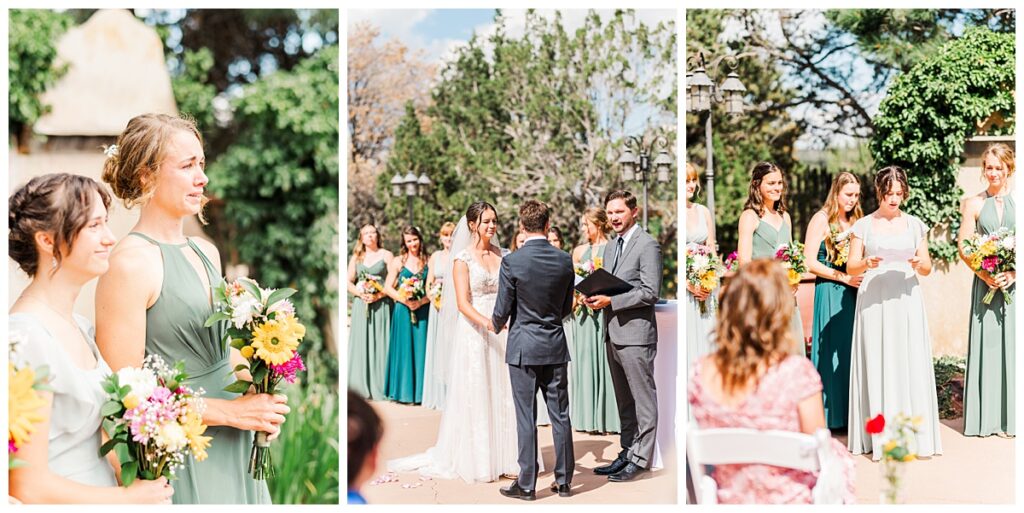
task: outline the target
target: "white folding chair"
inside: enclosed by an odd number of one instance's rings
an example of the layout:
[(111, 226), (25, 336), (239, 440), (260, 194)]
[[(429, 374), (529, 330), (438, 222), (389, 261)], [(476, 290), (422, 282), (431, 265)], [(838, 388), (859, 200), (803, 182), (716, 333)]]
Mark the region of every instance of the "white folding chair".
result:
[(820, 429), (813, 435), (787, 431), (765, 431), (743, 428), (698, 429), (692, 422), (687, 433), (687, 458), (698, 504), (716, 504), (718, 487), (713, 478), (705, 473), (705, 465), (748, 464), (763, 464), (819, 473), (818, 481), (813, 491), (814, 504), (841, 504), (844, 481), (843, 472), (830, 447), (830, 432), (826, 429)]

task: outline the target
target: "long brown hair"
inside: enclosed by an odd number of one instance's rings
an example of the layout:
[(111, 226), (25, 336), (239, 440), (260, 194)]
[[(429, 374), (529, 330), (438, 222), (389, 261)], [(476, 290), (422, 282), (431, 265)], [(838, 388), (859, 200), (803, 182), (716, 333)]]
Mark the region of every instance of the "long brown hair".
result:
[(781, 362), (789, 353), (788, 348), (801, 341), (794, 341), (789, 327), (794, 310), (791, 288), (786, 274), (776, 261), (765, 259), (758, 259), (740, 267), (734, 276), (723, 287), (716, 331), (717, 347), (711, 358), (721, 376), (723, 392), (729, 394), (742, 389), (756, 376), (762, 364), (767, 367)]
[(744, 206), (744, 210), (752, 208), (759, 218), (764, 215), (765, 208), (763, 199), (760, 192), (760, 186), (765, 176), (774, 172), (779, 172), (783, 178), (783, 189), (779, 200), (775, 202), (774, 209), (781, 214), (786, 212), (785, 200), (786, 196), (786, 191), (785, 174), (780, 167), (770, 162), (765, 161), (755, 164), (751, 171), (751, 179), (748, 190), (748, 197)]
[(402, 258), (402, 262), (406, 261), (409, 255), (409, 250), (406, 245), (404, 237), (407, 235), (414, 235), (419, 239), (420, 243), (419, 255), (421, 259), (424, 254), (425, 250), (423, 238), (419, 229), (414, 226), (405, 226), (401, 233), (401, 245), (400, 254)]
[(360, 228), (355, 245), (353, 249), (353, 255), (357, 262), (361, 262), (366, 252), (366, 248), (362, 240), (362, 230), (368, 227), (372, 227), (376, 233), (378, 249), (382, 244), (382, 238), (379, 230), (372, 223), (367, 223)]
[[(859, 179), (851, 173), (847, 172), (840, 172), (833, 180), (826, 200), (822, 210), (826, 214), (828, 224), (830, 228), (837, 223), (843, 211), (838, 198), (841, 191), (846, 185), (853, 184), (860, 186)], [(834, 261), (836, 256), (836, 250), (834, 242), (831, 237), (826, 236), (824, 241), (828, 257), (830, 261)], [(851, 224), (864, 215), (861, 206), (859, 199), (857, 204), (849, 215), (848, 220)]]

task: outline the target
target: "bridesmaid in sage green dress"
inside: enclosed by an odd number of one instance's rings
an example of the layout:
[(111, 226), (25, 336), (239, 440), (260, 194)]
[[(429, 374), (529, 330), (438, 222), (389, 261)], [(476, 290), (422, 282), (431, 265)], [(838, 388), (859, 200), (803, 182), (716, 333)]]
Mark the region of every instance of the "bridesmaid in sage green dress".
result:
[[(992, 275), (985, 271), (978, 271), (973, 281), (968, 354), (964, 396), (964, 434), (968, 436), (988, 436), (994, 434), (1007, 437), (1015, 437), (1015, 301), (1015, 271)], [(1003, 227), (1015, 232), (1015, 203), (1007, 181), (1016, 169), (1014, 151), (1004, 144), (994, 144), (984, 151), (982, 172), (989, 185), (984, 192), (965, 201), (959, 238), (961, 242), (977, 233), (989, 234)], [(1002, 293), (997, 292), (989, 304), (984, 304), (982, 300), (992, 287), (1002, 287), (1012, 300), (1008, 305)]]
[(380, 247), (379, 231), (372, 225), (366, 225), (361, 228), (348, 269), (348, 291), (353, 297), (350, 312), (350, 325), (348, 355), (348, 383), (351, 390), (370, 400), (385, 400), (384, 385), (393, 301), (381, 290), (375, 293), (360, 290), (357, 286), (365, 277), (372, 277), (383, 287), (388, 265), (393, 257), (391, 252)]
[[(760, 162), (754, 166), (748, 192), (748, 197), (739, 220), (737, 258), (740, 265), (746, 264), (753, 259), (774, 259), (778, 245), (792, 243), (791, 221), (785, 205), (785, 187), (782, 169), (770, 162)], [(806, 355), (799, 304), (792, 317), (791, 325), (794, 345), (791, 349), (793, 354)]]
[(846, 260), (849, 250), (849, 238), (851, 225), (863, 215), (859, 202), (860, 184), (855, 175), (844, 171), (835, 177), (823, 208), (814, 214), (808, 226), (805, 242), (805, 259), (809, 271), (816, 276), (815, 284), (811, 358), (822, 380), (826, 427), (839, 430), (847, 425), (851, 348), (857, 287), (863, 279), (863, 275), (852, 276), (846, 272)]
[[(145, 354), (158, 354), (170, 365), (183, 360), (191, 387), (205, 389), (206, 410), (202, 420), (209, 426), (204, 435), (213, 437), (206, 460), (199, 462), (190, 456), (176, 474), (173, 499), (174, 504), (270, 504), (267, 482), (254, 480), (247, 471), (254, 431), (265, 431), (275, 439), (288, 411), (287, 397), (264, 394), (236, 394), (222, 390), (236, 379), (232, 368), (245, 361), (236, 350), (228, 347), (223, 340), (227, 321), (206, 328), (205, 321), (213, 313), (212, 288), (221, 283), (219, 252), (209, 241), (184, 236), (184, 221), (201, 213), (206, 200), (202, 194), (208, 182), (201, 136), (192, 121), (165, 114), (144, 114), (130, 120), (104, 164), (103, 179), (128, 206), (141, 205), (138, 222), (112, 252), (109, 271), (100, 278), (96, 294), (97, 341), (102, 355), (115, 371), (127, 366), (140, 367)], [(246, 371), (239, 371), (237, 377), (251, 379)]]
[[(573, 428), (580, 431), (609, 433), (620, 431), (620, 420), (604, 343), (605, 336), (604, 311), (592, 312), (582, 305), (575, 310), (570, 323), (573, 341), (569, 375), (570, 415)], [(601, 259), (607, 240), (607, 235), (611, 230), (604, 208), (590, 207), (583, 213), (582, 224), (589, 243), (574, 248), (573, 261), (577, 266), (589, 261), (600, 267)]]
[[(693, 365), (700, 357), (713, 351), (715, 346), (713, 342), (715, 328), (716, 310), (709, 302), (714, 301), (713, 295), (718, 291), (709, 292), (698, 286), (687, 283), (686, 306), (686, 321), (687, 377), (689, 375)], [(708, 245), (713, 251), (717, 252), (717, 247), (714, 230), (714, 221), (708, 208), (693, 201), (699, 191), (699, 176), (697, 170), (691, 163), (687, 162), (686, 167), (687, 172), (685, 185), (687, 195), (685, 216), (686, 224), (686, 244)], [(703, 314), (701, 302), (705, 302)]]
[(422, 236), (416, 227), (408, 226), (402, 230), (402, 247), (400, 256), (391, 261), (387, 278), (384, 285), (386, 294), (396, 302), (392, 316), (387, 365), (385, 376), (385, 396), (389, 399), (403, 403), (420, 404), (422, 401), (426, 344), (430, 299), (425, 295), (420, 299), (407, 299), (398, 292), (402, 281), (417, 276), (425, 285), (428, 269), (423, 254)]

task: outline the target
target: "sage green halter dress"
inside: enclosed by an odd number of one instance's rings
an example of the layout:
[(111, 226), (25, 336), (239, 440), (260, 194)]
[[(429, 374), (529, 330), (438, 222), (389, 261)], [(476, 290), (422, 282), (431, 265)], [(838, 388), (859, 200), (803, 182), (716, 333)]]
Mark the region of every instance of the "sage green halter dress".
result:
[[(189, 377), (188, 384), (194, 389), (203, 388), (206, 398), (233, 399), (239, 395), (222, 390), (234, 381), (228, 348), (222, 339), (228, 324), (219, 323), (209, 329), (203, 326), (213, 310), (210, 300), (205, 294), (203, 282), (183, 252), (194, 251), (202, 261), (211, 287), (216, 287), (222, 280), (209, 259), (190, 238), (185, 244), (164, 244), (136, 231), (128, 234), (139, 237), (159, 247), (163, 263), (163, 279), (159, 297), (146, 313), (146, 353), (160, 355), (169, 366), (183, 359)], [(207, 459), (199, 463), (190, 456), (177, 472), (172, 500), (174, 504), (271, 504), (266, 482), (254, 480), (247, 472), (253, 433), (226, 426), (209, 426), (204, 434), (212, 437)]]
[[(759, 223), (754, 232), (752, 239), (752, 259), (774, 259), (778, 245), (792, 243), (792, 236), (791, 225), (784, 221), (780, 228), (776, 230), (771, 224), (759, 219)], [(799, 307), (794, 297), (795, 310), (791, 322), (791, 329), (797, 344), (791, 353), (806, 356), (805, 342)]]

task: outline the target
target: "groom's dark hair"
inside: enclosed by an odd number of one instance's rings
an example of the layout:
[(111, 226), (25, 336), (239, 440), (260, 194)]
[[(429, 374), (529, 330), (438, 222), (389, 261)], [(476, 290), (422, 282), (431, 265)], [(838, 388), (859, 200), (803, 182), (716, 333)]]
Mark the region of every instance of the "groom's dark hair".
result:
[(626, 204), (627, 208), (632, 210), (637, 208), (637, 199), (631, 192), (624, 190), (614, 190), (607, 195), (605, 199), (605, 205), (616, 199), (622, 199)]
[(546, 231), (549, 220), (549, 208), (542, 202), (535, 200), (528, 200), (521, 205), (519, 210), (520, 222), (524, 231), (532, 233), (542, 233)]

